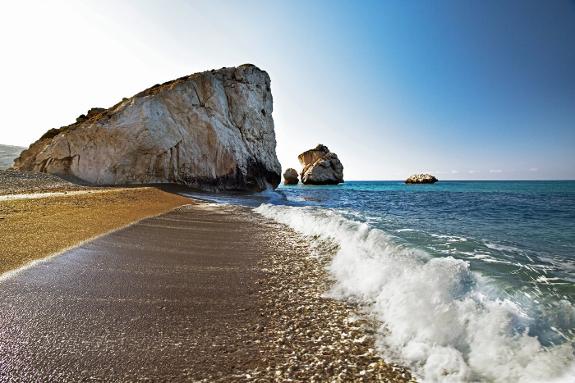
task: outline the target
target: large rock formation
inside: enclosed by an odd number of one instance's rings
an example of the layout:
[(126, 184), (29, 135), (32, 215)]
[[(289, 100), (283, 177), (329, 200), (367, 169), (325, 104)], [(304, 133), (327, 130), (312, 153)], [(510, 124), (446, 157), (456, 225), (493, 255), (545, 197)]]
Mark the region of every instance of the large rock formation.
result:
[(404, 182), (407, 184), (432, 184), (438, 181), (437, 178), (432, 175), (428, 174), (416, 174), (411, 176)]
[(343, 166), (335, 153), (330, 152), (328, 148), (324, 145), (319, 144), (313, 149), (304, 152), (298, 156), (298, 160), (303, 167), (301, 174), (301, 180), (303, 184), (313, 184), (317, 185), (326, 184), (338, 184), (343, 182)]
[(278, 185), (281, 179), (281, 167), (275, 153), (276, 144), (272, 114), (273, 108), (269, 74), (250, 64), (234, 68), (225, 68), (195, 74), (155, 86), (122, 101), (108, 109), (94, 108), (85, 115), (81, 115), (74, 124), (47, 132), (15, 161), (14, 169), (45, 172), (100, 185), (163, 183), (177, 183), (204, 190), (260, 190)]
[(283, 174), (284, 182), (285, 185), (296, 185), (299, 183), (298, 174), (296, 170), (292, 168), (288, 168)]

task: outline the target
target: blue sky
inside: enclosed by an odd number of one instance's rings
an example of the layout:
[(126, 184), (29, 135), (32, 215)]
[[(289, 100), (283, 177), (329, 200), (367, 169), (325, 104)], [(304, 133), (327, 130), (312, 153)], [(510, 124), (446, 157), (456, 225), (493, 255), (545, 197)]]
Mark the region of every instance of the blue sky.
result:
[(257, 1), (109, 1), (57, 2), (27, 1), (0, 5), (0, 41), (5, 51), (0, 67), (4, 127), (0, 128), (0, 143), (27, 145), (50, 128), (68, 124), (92, 106), (108, 106), (151, 85), (198, 71), (253, 62), (271, 75), (279, 159), (284, 167), (298, 167), (297, 154), (322, 142), (341, 157), (347, 179), (402, 179), (415, 172), (431, 171), (441, 179), (575, 179), (575, 2), (571, 1)]

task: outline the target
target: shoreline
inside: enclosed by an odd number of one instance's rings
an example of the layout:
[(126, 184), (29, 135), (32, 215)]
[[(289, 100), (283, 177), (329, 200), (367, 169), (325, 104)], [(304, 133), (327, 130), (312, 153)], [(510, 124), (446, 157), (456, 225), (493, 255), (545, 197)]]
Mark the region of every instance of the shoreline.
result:
[(265, 217), (249, 209), (252, 218), (265, 227), (262, 231), (265, 243), (282, 245), (271, 247), (276, 251), (260, 260), (259, 265), (267, 273), (260, 281), (259, 297), (264, 303), (263, 311), (270, 319), (268, 328), (262, 329), (270, 340), (264, 353), (271, 355), (273, 368), (266, 367), (265, 371), (249, 371), (251, 375), (263, 381), (364, 382), (380, 381), (393, 382), (416, 382), (415, 378), (407, 368), (382, 358), (378, 352), (375, 343), (376, 324), (356, 304), (334, 299), (328, 295), (334, 282), (326, 269), (331, 260), (333, 248), (318, 252), (307, 238), (285, 225)]
[[(233, 310), (229, 313), (222, 302), (200, 315), (199, 328), (204, 328), (205, 334), (193, 336), (179, 346), (173, 361), (164, 366), (156, 366), (162, 373), (148, 371), (144, 365), (137, 374), (133, 370), (125, 371), (115, 362), (111, 362), (118, 371), (104, 376), (97, 366), (90, 365), (81, 367), (102, 378), (125, 377), (142, 378), (148, 376), (154, 377), (191, 378), (195, 381), (284, 381), (290, 379), (298, 381), (383, 381), (404, 382), (413, 381), (410, 372), (403, 367), (383, 361), (375, 350), (372, 324), (357, 314), (357, 307), (325, 297), (332, 283), (325, 268), (327, 260), (313, 257), (311, 247), (304, 238), (286, 226), (265, 218), (249, 208), (200, 202), (154, 189), (125, 189), (118, 193), (94, 193), (44, 198), (39, 200), (0, 201), (0, 207), (9, 204), (23, 204), (20, 212), (33, 213), (31, 219), (37, 219), (53, 204), (76, 201), (85, 204), (92, 200), (114, 197), (117, 207), (131, 198), (129, 209), (141, 204), (143, 195), (163, 193), (162, 198), (173, 199), (190, 205), (134, 221), (75, 243), (47, 257), (3, 275), (0, 284), (21, 284), (24, 291), (36, 282), (29, 275), (50, 275), (52, 300), (60, 300), (58, 290), (68, 290), (58, 281), (79, 278), (74, 271), (78, 263), (90, 261), (78, 255), (97, 245), (113, 253), (108, 263), (123, 257), (126, 245), (141, 248), (135, 256), (144, 258), (131, 267), (122, 265), (124, 282), (130, 285), (130, 275), (148, 261), (163, 264), (173, 256), (183, 263), (167, 275), (176, 280), (189, 258), (180, 258), (185, 254), (197, 251), (196, 246), (210, 238), (222, 236), (233, 243), (210, 242), (209, 246), (202, 247), (196, 260), (202, 267), (183, 279), (191, 282), (197, 278), (217, 281), (226, 280), (237, 285), (233, 292), (216, 294), (217, 300), (232, 301)], [(182, 348), (189, 347), (197, 359), (184, 371), (178, 361), (183, 361)], [(201, 286), (195, 287), (183, 282), (192, 295), (199, 294), (197, 299), (212, 301)], [(160, 243), (164, 236), (171, 236), (173, 244), (162, 250), (148, 239), (154, 236)], [(108, 287), (87, 285), (73, 294), (86, 295)], [(176, 313), (161, 323), (169, 323), (187, 310), (187, 304), (173, 306)], [(126, 358), (126, 368), (138, 363), (129, 352), (121, 352), (116, 358)], [(165, 277), (154, 283), (153, 274), (148, 283), (156, 295)], [(87, 277), (100, 271), (89, 265), (80, 268)], [(149, 233), (137, 237), (124, 245), (125, 235), (136, 232)], [(149, 321), (158, 314), (153, 306), (143, 318)], [(53, 316), (68, 310), (65, 306), (51, 308)], [(79, 377), (79, 371), (64, 369), (61, 373)], [(80, 306), (84, 316), (95, 315), (88, 307)], [(86, 207), (76, 206), (75, 214), (86, 215)], [(120, 215), (106, 202), (106, 210), (109, 215)], [(50, 216), (52, 222), (63, 219), (62, 215)], [(6, 303), (0, 288), (0, 307)], [(8, 331), (15, 323), (1, 323)], [(106, 296), (117, 294), (118, 289), (110, 289)], [(241, 322), (232, 324), (234, 316), (243, 318)], [(55, 324), (56, 333), (61, 333), (60, 324)], [(140, 294), (135, 290), (127, 290), (129, 295)], [(57, 269), (69, 262), (67, 269)], [(27, 344), (21, 351), (29, 352)], [(248, 247), (240, 251), (238, 245)], [(162, 352), (170, 354), (170, 347)], [(82, 336), (95, 336), (90, 332)], [(80, 365), (89, 361), (77, 361)]]

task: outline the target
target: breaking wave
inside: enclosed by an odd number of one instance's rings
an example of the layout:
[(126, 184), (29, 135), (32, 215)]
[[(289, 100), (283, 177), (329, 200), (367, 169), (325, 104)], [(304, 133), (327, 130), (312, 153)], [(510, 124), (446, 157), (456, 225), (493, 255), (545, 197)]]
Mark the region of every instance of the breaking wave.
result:
[[(525, 305), (502, 295), (490, 278), (471, 270), (468, 262), (450, 257), (433, 257), (423, 251), (400, 244), (390, 235), (367, 224), (347, 219), (333, 210), (314, 207), (299, 207), (264, 204), (254, 210), (262, 215), (287, 225), (313, 240), (327, 240), (337, 242), (338, 250), (333, 256), (329, 270), (337, 282), (330, 293), (337, 298), (358, 301), (374, 314), (381, 323), (376, 342), (383, 355), (408, 365), (420, 379), (426, 382), (457, 382), (480, 381), (507, 382), (566, 382), (575, 375), (573, 341), (549, 324), (535, 323), (544, 319), (540, 316), (535, 317)], [(564, 299), (556, 304), (554, 316), (575, 324), (575, 308)], [(546, 331), (547, 341), (541, 334)]]

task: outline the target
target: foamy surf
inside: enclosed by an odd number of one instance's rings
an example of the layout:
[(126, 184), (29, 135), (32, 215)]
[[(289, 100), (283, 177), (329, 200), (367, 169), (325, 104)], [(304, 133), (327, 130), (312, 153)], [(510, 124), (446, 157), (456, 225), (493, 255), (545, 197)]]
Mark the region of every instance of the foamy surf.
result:
[[(433, 257), (423, 251), (396, 243), (390, 235), (366, 224), (347, 219), (333, 210), (311, 207), (278, 206), (266, 204), (254, 209), (258, 213), (287, 225), (316, 241), (333, 241), (339, 245), (330, 265), (330, 271), (337, 281), (331, 294), (338, 298), (359, 301), (381, 321), (377, 342), (381, 352), (387, 357), (405, 363), (423, 382), (457, 382), (480, 381), (509, 382), (567, 382), (574, 370), (573, 339), (562, 339), (560, 334), (546, 335), (551, 340), (543, 344), (538, 334), (529, 328), (538, 328), (540, 332), (553, 331), (553, 327), (544, 323), (544, 315), (535, 318), (529, 305), (537, 305), (536, 301), (518, 302), (501, 293), (489, 278), (471, 271), (468, 261), (448, 257)], [(575, 309), (567, 300), (560, 303), (561, 314), (571, 320), (575, 317)]]

